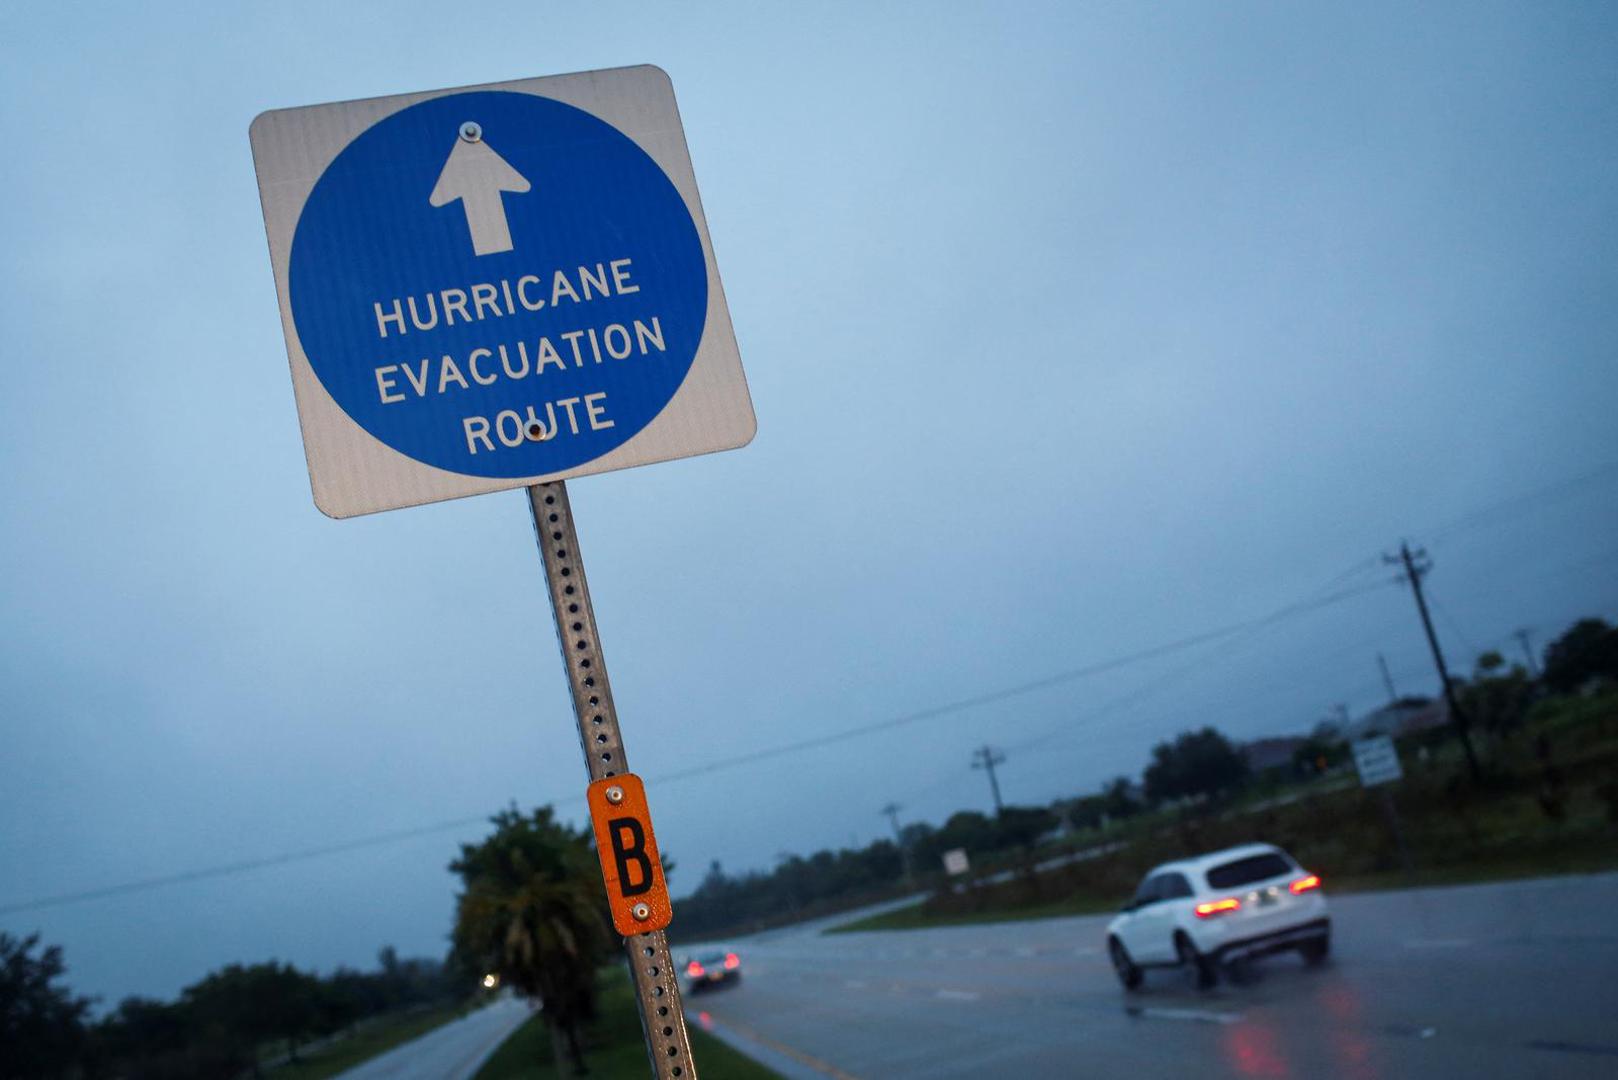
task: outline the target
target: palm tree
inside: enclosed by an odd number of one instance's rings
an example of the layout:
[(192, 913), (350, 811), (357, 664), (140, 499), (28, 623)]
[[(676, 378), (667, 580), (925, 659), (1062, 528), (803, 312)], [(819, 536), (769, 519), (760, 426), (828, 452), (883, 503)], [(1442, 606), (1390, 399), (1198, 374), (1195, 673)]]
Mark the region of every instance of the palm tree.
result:
[(581, 1042), (582, 1027), (595, 1016), (595, 973), (613, 938), (605, 916), (606, 901), (589, 833), (555, 821), (551, 807), (538, 808), (526, 818), (513, 807), (492, 817), (496, 832), (479, 845), (462, 845), (460, 857), (449, 866), (465, 883), (459, 898), (453, 945), (462, 958), (498, 975), (502, 983), (539, 1002), (551, 1031), (560, 1074), (564, 1045), (575, 1075), (587, 1072)]

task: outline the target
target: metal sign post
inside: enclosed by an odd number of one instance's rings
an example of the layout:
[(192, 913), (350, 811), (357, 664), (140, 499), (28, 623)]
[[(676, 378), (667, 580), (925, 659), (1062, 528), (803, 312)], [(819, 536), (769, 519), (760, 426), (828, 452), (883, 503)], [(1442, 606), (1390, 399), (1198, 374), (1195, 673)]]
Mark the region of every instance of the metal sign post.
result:
[[(574, 706), (588, 777), (596, 783), (628, 774), (628, 764), (602, 651), (565, 484), (561, 481), (530, 486), (528, 494)], [(623, 938), (654, 1077), (691, 1080), (697, 1076), (683, 1015), (678, 979), (663, 928)]]

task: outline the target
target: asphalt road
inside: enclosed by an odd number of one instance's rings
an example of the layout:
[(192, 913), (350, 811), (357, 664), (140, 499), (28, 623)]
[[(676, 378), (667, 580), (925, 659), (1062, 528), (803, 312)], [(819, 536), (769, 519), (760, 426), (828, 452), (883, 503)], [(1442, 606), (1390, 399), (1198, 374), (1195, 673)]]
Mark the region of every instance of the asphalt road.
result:
[(508, 1036), (531, 1015), (526, 1002), (507, 997), (498, 1000), (486, 1007), (434, 1030), (340, 1075), (338, 1080), (467, 1080)]
[(1289, 953), (1256, 962), (1244, 981), (1198, 993), (1172, 972), (1151, 972), (1142, 993), (1124, 995), (1101, 948), (1106, 917), (1071, 918), (921, 931), (820, 935), (816, 925), (738, 941), (745, 975), (740, 986), (691, 996), (685, 1002), (691, 1019), (744, 1046), (762, 1046), (770, 1063), (790, 1077), (889, 1080), (909, 1078), (1222, 1077), (1470, 1077), (1618, 1077), (1618, 874), (1333, 897), (1334, 960), (1323, 969), (1307, 969)]

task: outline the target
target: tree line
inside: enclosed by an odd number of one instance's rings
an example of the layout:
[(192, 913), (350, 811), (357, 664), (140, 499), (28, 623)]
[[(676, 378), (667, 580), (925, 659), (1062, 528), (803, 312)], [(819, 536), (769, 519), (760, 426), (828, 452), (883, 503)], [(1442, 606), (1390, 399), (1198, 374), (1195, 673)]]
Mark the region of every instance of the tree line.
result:
[(400, 959), (392, 947), (382, 948), (377, 971), (365, 972), (343, 968), (323, 977), (280, 962), (227, 965), (184, 989), (175, 1001), (129, 996), (99, 1020), (92, 1017), (94, 1000), (74, 994), (63, 982), (67, 966), (60, 946), (41, 946), (38, 934), (18, 937), (0, 931), (0, 1080), (39, 1080), (70, 1077), (85, 1080), (207, 1080), (260, 1073), (265, 1056), (295, 1061), (310, 1041), (342, 1032), (371, 1017), (402, 1009), (452, 1001), (465, 996), (469, 982), (436, 960)]

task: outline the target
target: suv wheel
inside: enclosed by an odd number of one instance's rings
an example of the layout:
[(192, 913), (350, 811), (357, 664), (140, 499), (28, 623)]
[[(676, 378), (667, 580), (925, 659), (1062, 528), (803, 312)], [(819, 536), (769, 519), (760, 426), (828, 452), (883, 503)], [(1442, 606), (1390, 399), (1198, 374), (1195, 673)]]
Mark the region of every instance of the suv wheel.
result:
[(1108, 952), (1116, 974), (1125, 990), (1132, 991), (1139, 988), (1143, 980), (1142, 970), (1134, 963), (1119, 940), (1115, 937), (1108, 940)]
[(1318, 966), (1324, 964), (1329, 957), (1330, 951), (1330, 937), (1324, 934), (1305, 942), (1299, 946), (1299, 951), (1308, 966)]
[(1185, 971), (1192, 985), (1199, 990), (1208, 990), (1217, 984), (1217, 973), (1214, 963), (1208, 958), (1199, 953), (1188, 937), (1182, 933), (1175, 936), (1175, 949), (1180, 964)]

